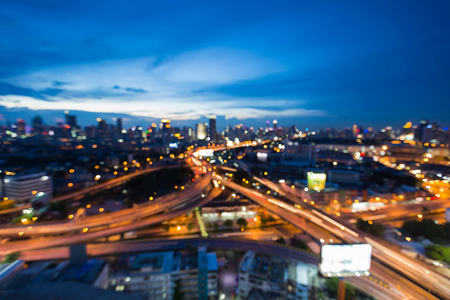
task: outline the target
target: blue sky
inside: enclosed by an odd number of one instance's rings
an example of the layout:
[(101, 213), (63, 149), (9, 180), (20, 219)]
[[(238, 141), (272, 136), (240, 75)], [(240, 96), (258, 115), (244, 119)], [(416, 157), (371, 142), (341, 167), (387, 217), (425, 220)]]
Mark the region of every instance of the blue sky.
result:
[(243, 123), (253, 126), (264, 126), (264, 120), (278, 119), (280, 125), (319, 128), (333, 127), (342, 128), (356, 123), (377, 128), (386, 125), (398, 126), (409, 121), (415, 123), (424, 118), (448, 126), (450, 122), (450, 2), (446, 1), (276, 1), (36, 1), (4, 0), (0, 2), (0, 124), (22, 117), (27, 121), (39, 113), (50, 125), (63, 117), (62, 112), (68, 110), (77, 115), (82, 124), (93, 124), (97, 115), (112, 121), (119, 116), (125, 117), (125, 125), (145, 125), (154, 120), (169, 117), (177, 124), (193, 124), (211, 113), (220, 116), (218, 125)]

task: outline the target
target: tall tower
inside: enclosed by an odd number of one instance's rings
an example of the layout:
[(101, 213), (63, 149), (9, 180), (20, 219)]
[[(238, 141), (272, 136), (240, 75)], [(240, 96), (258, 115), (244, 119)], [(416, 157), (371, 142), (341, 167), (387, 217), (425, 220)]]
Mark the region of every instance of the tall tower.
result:
[(97, 138), (101, 139), (105, 139), (107, 138), (109, 134), (109, 130), (108, 125), (105, 120), (101, 119), (102, 118), (97, 118), (98, 125), (97, 126)]
[(70, 111), (66, 110), (64, 113), (67, 126), (68, 125), (72, 128), (77, 127), (77, 119), (76, 115), (69, 115)]
[(275, 135), (277, 135), (277, 134), (278, 126), (277, 128), (278, 121), (277, 120), (273, 120), (273, 127)]
[(204, 140), (206, 138), (207, 134), (207, 129), (205, 124), (203, 123), (197, 123), (196, 126), (196, 136), (197, 140)]
[(119, 135), (122, 131), (122, 118), (117, 118), (116, 122), (117, 132)]
[(41, 134), (43, 132), (44, 126), (43, 120), (41, 116), (37, 116), (32, 119), (32, 125), (34, 129), (34, 134)]
[(209, 115), (209, 134), (211, 141), (217, 142), (217, 136), (216, 121), (216, 117), (215, 115), (211, 115), (210, 117)]
[(170, 133), (171, 129), (170, 131), (171, 126), (170, 123), (170, 119), (163, 119), (161, 120), (160, 129), (162, 133)]

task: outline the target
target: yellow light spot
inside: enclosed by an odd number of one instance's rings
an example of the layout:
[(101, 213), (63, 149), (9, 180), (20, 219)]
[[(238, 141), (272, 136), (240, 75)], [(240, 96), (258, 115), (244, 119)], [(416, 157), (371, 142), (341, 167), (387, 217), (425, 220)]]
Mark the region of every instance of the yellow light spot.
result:
[(181, 229), (181, 227), (179, 226), (177, 226), (177, 230), (180, 231)]
[(36, 195), (37, 193), (37, 191), (32, 191), (32, 195)]
[(416, 216), (420, 219), (424, 216), (421, 214), (419, 214)]
[(149, 200), (152, 201), (154, 199), (151, 195), (151, 197), (149, 197)]
[(256, 216), (254, 219), (255, 222), (258, 220)]
[(19, 237), (20, 236), (24, 234), (24, 232), (20, 231), (22, 232), (18, 232)]
[(316, 202), (313, 201), (311, 201), (310, 204), (312, 205)]
[(72, 219), (74, 216), (75, 215), (71, 214), (67, 217), (70, 219)]
[(270, 194), (270, 191), (267, 191), (267, 194)]
[(68, 183), (68, 187), (72, 187), (73, 185), (73, 183)]
[(38, 218), (37, 217), (33, 217), (32, 220), (32, 221), (36, 221)]
[(116, 171), (115, 170), (113, 174), (116, 175), (119, 173)]
[(70, 173), (74, 173), (76, 171), (74, 169), (70, 169), (69, 171)]
[(373, 223), (373, 221), (369, 220), (368, 222), (371, 226)]
[(104, 208), (99, 208), (99, 212), (103, 212), (104, 210)]
[(294, 189), (295, 189), (295, 185), (292, 185), (291, 188)]
[(84, 228), (83, 231), (85, 234), (89, 229), (88, 228)]
[(128, 171), (128, 167), (126, 167), (125, 166), (124, 171)]
[(404, 238), (409, 242), (411, 241), (411, 238), (409, 237)]
[(264, 171), (264, 175), (267, 175), (269, 173), (265, 172)]
[(96, 164), (95, 169), (99, 169), (99, 166), (97, 165)]
[(87, 204), (86, 207), (87, 208), (91, 208), (91, 204)]

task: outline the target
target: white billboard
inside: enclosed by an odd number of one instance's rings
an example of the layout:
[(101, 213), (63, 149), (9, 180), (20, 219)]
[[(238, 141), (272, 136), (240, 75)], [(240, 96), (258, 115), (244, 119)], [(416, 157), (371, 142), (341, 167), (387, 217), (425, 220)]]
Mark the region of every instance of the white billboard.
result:
[(210, 149), (202, 149), (198, 151), (198, 154), (203, 157), (213, 157), (214, 155), (214, 150)]
[(370, 269), (371, 256), (372, 246), (368, 244), (355, 244), (351, 245), (323, 245), (321, 249), (321, 259), (320, 270), (323, 275), (328, 277), (335, 276), (343, 277), (346, 276), (358, 276), (362, 275)]
[(257, 154), (257, 160), (261, 162), (267, 162), (268, 156), (268, 154), (267, 153), (259, 152)]

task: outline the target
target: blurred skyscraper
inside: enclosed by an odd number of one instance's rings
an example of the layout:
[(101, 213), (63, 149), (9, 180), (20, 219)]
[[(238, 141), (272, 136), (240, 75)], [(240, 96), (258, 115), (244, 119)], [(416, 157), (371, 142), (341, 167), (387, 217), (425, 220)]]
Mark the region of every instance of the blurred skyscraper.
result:
[(216, 117), (215, 115), (211, 115), (210, 117), (209, 115), (209, 136), (211, 141), (216, 142), (217, 140), (217, 136), (216, 121)]
[(205, 140), (207, 136), (207, 129), (205, 124), (203, 123), (197, 123), (196, 126), (196, 134), (197, 140)]

